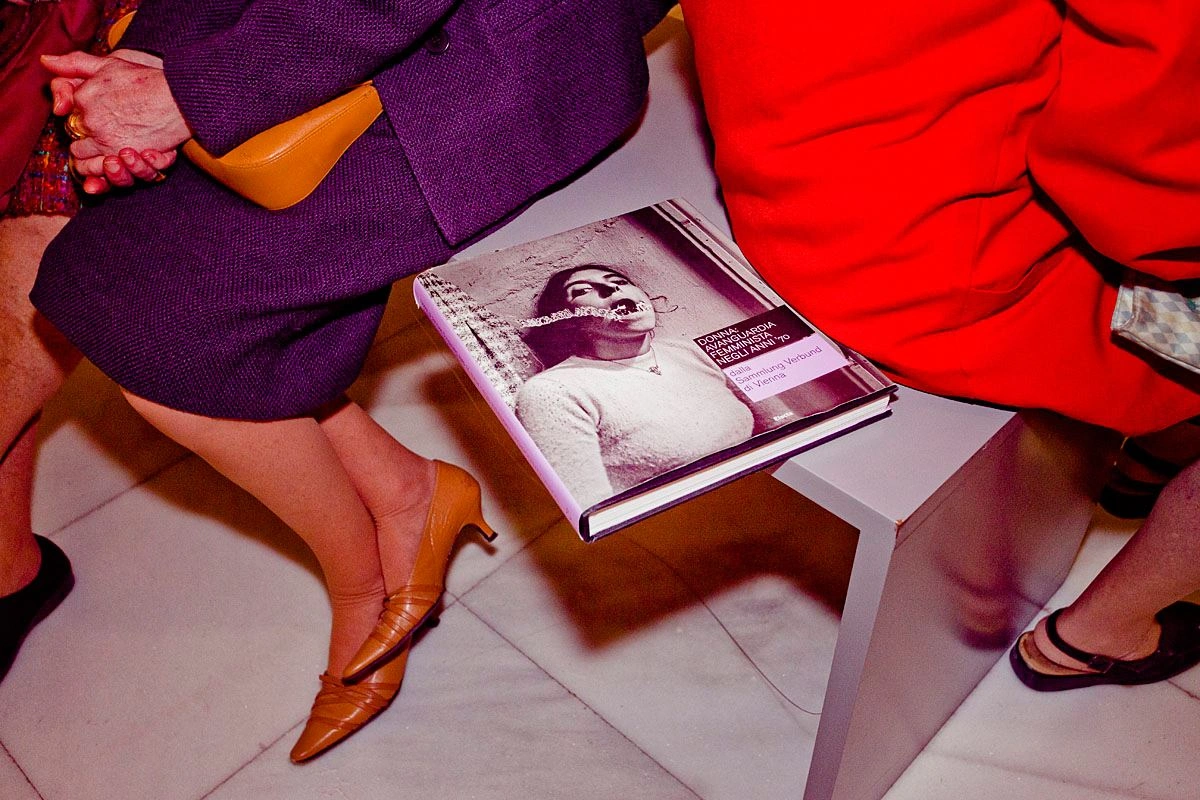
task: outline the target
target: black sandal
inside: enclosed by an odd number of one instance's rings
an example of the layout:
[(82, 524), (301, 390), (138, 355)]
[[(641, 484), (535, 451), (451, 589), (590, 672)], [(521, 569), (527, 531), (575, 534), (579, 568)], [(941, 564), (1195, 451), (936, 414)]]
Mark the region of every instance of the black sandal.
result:
[(1113, 516), (1123, 519), (1140, 519), (1148, 516), (1165, 484), (1181, 470), (1182, 466), (1156, 456), (1145, 449), (1132, 439), (1128, 439), (1122, 444), (1121, 453), (1140, 465), (1162, 477), (1162, 481), (1144, 481), (1130, 477), (1116, 465), (1108, 483), (1103, 489), (1098, 500), (1100, 506)]
[(1200, 605), (1180, 601), (1158, 612), (1156, 618), (1162, 629), (1158, 647), (1154, 653), (1141, 659), (1123, 660), (1089, 653), (1064, 642), (1057, 630), (1057, 620), (1063, 609), (1056, 610), (1046, 618), (1047, 637), (1062, 653), (1083, 663), (1095, 672), (1079, 672), (1063, 675), (1043, 673), (1032, 668), (1022, 654), (1022, 649), (1032, 643), (1032, 631), (1024, 633), (1010, 651), (1010, 663), (1018, 678), (1029, 688), (1043, 692), (1067, 690), (1096, 685), (1140, 685), (1166, 680), (1200, 663)]

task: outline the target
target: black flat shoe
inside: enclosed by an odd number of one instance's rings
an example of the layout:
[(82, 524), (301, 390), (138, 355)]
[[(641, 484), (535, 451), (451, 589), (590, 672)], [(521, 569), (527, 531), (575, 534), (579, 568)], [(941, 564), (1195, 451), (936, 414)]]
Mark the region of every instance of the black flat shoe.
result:
[(1185, 602), (1177, 602), (1160, 611), (1155, 617), (1162, 629), (1157, 651), (1141, 659), (1123, 660), (1089, 653), (1064, 642), (1057, 630), (1057, 621), (1062, 609), (1054, 611), (1047, 619), (1046, 631), (1049, 639), (1062, 653), (1087, 665), (1093, 672), (1071, 671), (1066, 674), (1050, 674), (1035, 669), (1026, 658), (1026, 654), (1039, 654), (1033, 642), (1032, 632), (1023, 633), (1010, 652), (1010, 663), (1018, 678), (1029, 688), (1042, 692), (1066, 690), (1097, 685), (1139, 685), (1162, 681), (1181, 673), (1200, 662), (1200, 606)]
[(24, 587), (13, 593), (0, 598), (0, 681), (7, 674), (25, 638), (34, 627), (54, 610), (74, 586), (74, 578), (69, 560), (60, 548), (44, 536), (35, 536), (41, 552), (41, 565), (33, 580)]

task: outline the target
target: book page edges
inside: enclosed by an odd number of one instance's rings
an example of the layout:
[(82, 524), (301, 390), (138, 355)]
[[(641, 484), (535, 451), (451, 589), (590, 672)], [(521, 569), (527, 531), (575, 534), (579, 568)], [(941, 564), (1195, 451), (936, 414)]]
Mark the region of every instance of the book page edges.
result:
[(752, 440), (735, 447), (722, 449), (700, 460), (698, 469), (695, 462), (687, 467), (685, 473), (674, 479), (656, 486), (641, 485), (609, 501), (602, 502), (588, 512), (595, 529), (585, 538), (589, 541), (607, 535), (698, 495), (768, 466), (782, 462), (804, 451), (849, 432), (890, 413), (890, 403), (895, 387), (875, 392), (842, 411), (818, 422), (748, 447)]
[(506, 404), (480, 369), (457, 335), (453, 331), (422, 284), (418, 277), (413, 283), (414, 296), (418, 306), (441, 336), (488, 405), (503, 426), (574, 528), (586, 540), (590, 538), (586, 532), (588, 527), (581, 508), (519, 421), (511, 408)]

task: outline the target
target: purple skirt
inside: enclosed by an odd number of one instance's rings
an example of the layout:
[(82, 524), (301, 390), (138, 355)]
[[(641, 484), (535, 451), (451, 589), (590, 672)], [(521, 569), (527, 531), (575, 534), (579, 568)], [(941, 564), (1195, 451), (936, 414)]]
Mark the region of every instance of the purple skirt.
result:
[(401, 148), (383, 117), (349, 149), (313, 195), (290, 209), (267, 212), (223, 188), (181, 158), (162, 184), (114, 192), (86, 205), (47, 249), (31, 297), (36, 307), (105, 373), (129, 392), (168, 407), (212, 417), (267, 420), (308, 414), (343, 392), (357, 376), (381, 319), (392, 281), (447, 260), (454, 251), (441, 236)]

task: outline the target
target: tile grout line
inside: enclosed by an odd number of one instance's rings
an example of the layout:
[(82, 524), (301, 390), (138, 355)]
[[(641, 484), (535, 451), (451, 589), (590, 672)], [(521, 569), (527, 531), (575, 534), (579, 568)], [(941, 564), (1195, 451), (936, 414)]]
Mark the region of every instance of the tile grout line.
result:
[(1176, 678), (1172, 678), (1167, 681), (1167, 683), (1191, 699), (1196, 700), (1200, 700), (1200, 695), (1184, 687), (1176, 682)]
[(101, 509), (150, 482), (170, 469), (181, 464), (190, 458), (198, 458), (195, 454), (186, 450), (183, 454), (169, 461), (153, 471), (132, 485), (76, 516), (45, 535), (56, 535), (93, 513)]
[(534, 544), (553, 529), (556, 523), (551, 521), (536, 535), (490, 570), (461, 591), (452, 593), (455, 597), (459, 599), (472, 592), (494, 575), (515, 557), (525, 552)]
[[(1028, 776), (1052, 783), (1064, 784), (1093, 791), (1098, 791), (1115, 796), (1141, 800), (1155, 800), (1154, 796), (1142, 794), (1129, 794), (1129, 790), (1123, 787), (1106, 786), (1079, 782), (1065, 778), (1061, 773), (1050, 773), (1016, 768), (1006, 764), (986, 761), (978, 758), (941, 751), (931, 751), (927, 749), (922, 752), (929, 752), (949, 760), (972, 766), (990, 768), (1012, 776)], [(888, 790), (895, 786), (895, 781)]]
[(402, 325), (383, 337), (373, 340), (369, 350), (373, 350), (408, 332), (415, 326), (419, 326), (421, 322), (419, 318), (415, 318), (403, 325)]
[(472, 609), (460, 595), (458, 604), (515, 651), (521, 655), (540, 672), (630, 744), (698, 800), (704, 800), (703, 796), (670, 769), (664, 765), (618, 727), (563, 683), (500, 631), (496, 629)]
[[(50, 532), (51, 535), (56, 535), (93, 513), (116, 501), (122, 497), (142, 487), (171, 469), (193, 458), (200, 458), (194, 453), (185, 449), (183, 453), (152, 471), (136, 483), (82, 513)], [(208, 790), (199, 795), (200, 800), (209, 797), (248, 766), (258, 760), (264, 753), (289, 734), (305, 720), (301, 719), (287, 728), (274, 739), (269, 742), (250, 758)], [(18, 768), (22, 775), (34, 790), (40, 800), (46, 800), (7, 749), (0, 741), (0, 746)]]
[(30, 777), (8, 748), (0, 740), (0, 748), (6, 757), (10, 760), (33, 791), (39, 800), (45, 800), (45, 796), (40, 791), (37, 786), (33, 783)]
[[(306, 721), (308, 714), (306, 713), (303, 718), (299, 719), (288, 727), (278, 736), (269, 742), (250, 758), (236, 768), (228, 775), (222, 779), (208, 790), (199, 796), (198, 800), (203, 800), (211, 796), (227, 783), (252, 764), (256, 762), (264, 754)], [(461, 595), (450, 592), (447, 590), (446, 594), (453, 598), (448, 602), (444, 602), (441, 609), (439, 616), (449, 609), (457, 605), (461, 605), (467, 612), (478, 618), (478, 616), (465, 604), (461, 602)], [(463, 594), (469, 592), (489, 577), (490, 574), (473, 583)], [(544, 530), (543, 533), (534, 538), (534, 541), (546, 532)], [(507, 558), (500, 566), (507, 562)]]
[(821, 717), (821, 710), (813, 711), (805, 708), (793, 700), (773, 681), (769, 678), (753, 657), (749, 654), (700, 593), (696, 591), (677, 568), (661, 556), (637, 540), (631, 540), (631, 544), (647, 554), (673, 575), (694, 599), (704, 609), (750, 666), (786, 704), (811, 717)]
[(299, 726), (305, 720), (301, 720), (262, 746), (254, 756), (248, 759), (232, 772), (217, 781), (216, 785), (203, 794), (199, 796), (198, 800), (209, 798), (227, 783), (240, 774), (240, 772), (255, 762), (280, 741)]

